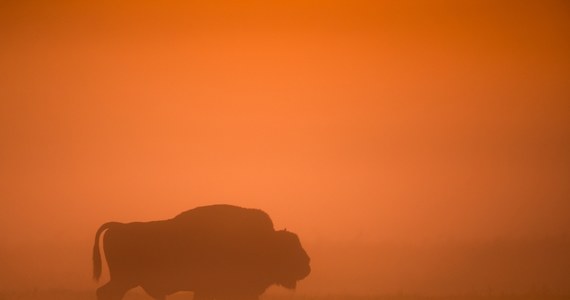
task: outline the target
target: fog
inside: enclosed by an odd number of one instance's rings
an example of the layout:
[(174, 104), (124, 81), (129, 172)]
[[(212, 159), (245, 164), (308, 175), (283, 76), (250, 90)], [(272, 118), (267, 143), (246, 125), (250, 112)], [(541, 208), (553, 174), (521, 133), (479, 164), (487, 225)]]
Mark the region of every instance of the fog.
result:
[(398, 3), (376, 1), (326, 2), (280, 1), (270, 4), (257, 2), (197, 4), (169, 1), (164, 3), (142, 2), (73, 4), (24, 2), (0, 3), (0, 189), (0, 290), (54, 289), (93, 290), (99, 285), (91, 280), (91, 250), (96, 229), (106, 221), (128, 222), (167, 219), (196, 206), (223, 203), (262, 209), (270, 215), (277, 229), (296, 231), (311, 258), (312, 275), (299, 283), (297, 294), (374, 294), (397, 293), (442, 294), (496, 291), (513, 292), (544, 291), (569, 294), (570, 266), (570, 8), (564, 1), (524, 2), (465, 1), (460, 4), (437, 1)]

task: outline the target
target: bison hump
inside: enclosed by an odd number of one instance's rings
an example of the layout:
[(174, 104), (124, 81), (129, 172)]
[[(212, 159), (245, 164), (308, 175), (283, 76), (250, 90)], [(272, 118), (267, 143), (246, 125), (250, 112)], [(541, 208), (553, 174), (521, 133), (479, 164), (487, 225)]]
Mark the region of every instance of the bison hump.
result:
[(183, 212), (176, 216), (173, 220), (195, 228), (201, 230), (212, 232), (231, 232), (247, 234), (266, 234), (274, 232), (274, 227), (271, 219), (268, 214), (258, 209), (253, 209), (223, 204), (218, 205), (202, 206)]

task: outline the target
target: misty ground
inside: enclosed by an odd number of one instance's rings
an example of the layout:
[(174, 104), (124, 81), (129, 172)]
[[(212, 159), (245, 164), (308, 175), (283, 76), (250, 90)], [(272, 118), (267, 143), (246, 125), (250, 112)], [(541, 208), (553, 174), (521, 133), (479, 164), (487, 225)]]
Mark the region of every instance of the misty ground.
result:
[[(570, 295), (558, 295), (547, 292), (539, 292), (528, 294), (506, 294), (498, 292), (488, 292), (486, 293), (438, 296), (425, 296), (402, 293), (398, 294), (382, 295), (357, 296), (353, 295), (306, 295), (297, 294), (285, 295), (263, 295), (260, 300), (419, 300), (426, 299), (449, 300), (554, 300), (570, 299)], [(23, 300), (60, 300), (95, 300), (94, 291), (77, 291), (55, 290), (47, 291), (34, 290), (36, 291), (0, 292), (0, 300), (10, 300), (14, 299)], [(150, 300), (152, 299), (141, 291), (133, 290), (126, 295), (124, 300)], [(167, 300), (173, 300), (192, 299), (192, 293), (179, 293), (170, 296)]]

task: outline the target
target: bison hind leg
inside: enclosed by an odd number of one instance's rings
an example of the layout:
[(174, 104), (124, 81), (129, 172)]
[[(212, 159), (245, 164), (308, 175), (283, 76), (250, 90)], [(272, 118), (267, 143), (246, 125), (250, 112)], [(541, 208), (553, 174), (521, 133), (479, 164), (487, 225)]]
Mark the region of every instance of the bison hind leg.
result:
[(155, 300), (164, 300), (166, 299), (166, 295), (163, 294), (153, 293), (152, 294), (147, 292), (147, 294), (148, 294)]
[(238, 293), (240, 294), (224, 294), (216, 297), (216, 300), (259, 300), (259, 296), (255, 294), (244, 294)]
[(168, 293), (163, 289), (158, 286), (154, 285), (150, 285), (147, 283), (143, 284), (141, 284), (142, 289), (151, 297), (155, 300), (165, 300)]
[(213, 296), (207, 293), (203, 293), (203, 292), (196, 291), (193, 296), (193, 300), (213, 300), (214, 298)]
[(96, 293), (97, 295), (97, 299), (100, 300), (121, 300), (129, 289), (131, 289), (131, 287), (125, 286), (112, 281), (111, 281), (97, 289)]

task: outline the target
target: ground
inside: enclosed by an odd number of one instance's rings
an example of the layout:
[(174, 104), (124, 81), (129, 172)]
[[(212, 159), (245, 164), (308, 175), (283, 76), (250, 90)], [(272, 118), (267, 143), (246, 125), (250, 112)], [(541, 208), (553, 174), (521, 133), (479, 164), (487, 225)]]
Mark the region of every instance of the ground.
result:
[[(293, 293), (289, 295), (266, 295), (262, 296), (261, 300), (570, 300), (570, 295), (556, 295), (549, 293), (540, 293), (520, 295), (509, 295), (500, 293), (490, 294), (480, 294), (445, 296), (427, 296), (403, 294), (367, 296), (335, 295), (306, 295)], [(4, 292), (0, 292), (0, 300), (94, 300), (96, 299), (93, 291), (74, 291), (56, 290), (48, 291), (34, 290), (36, 291)], [(124, 300), (151, 300), (151, 298), (139, 291), (135, 290), (127, 294)], [(192, 293), (179, 293), (169, 297), (168, 300), (192, 300)]]

